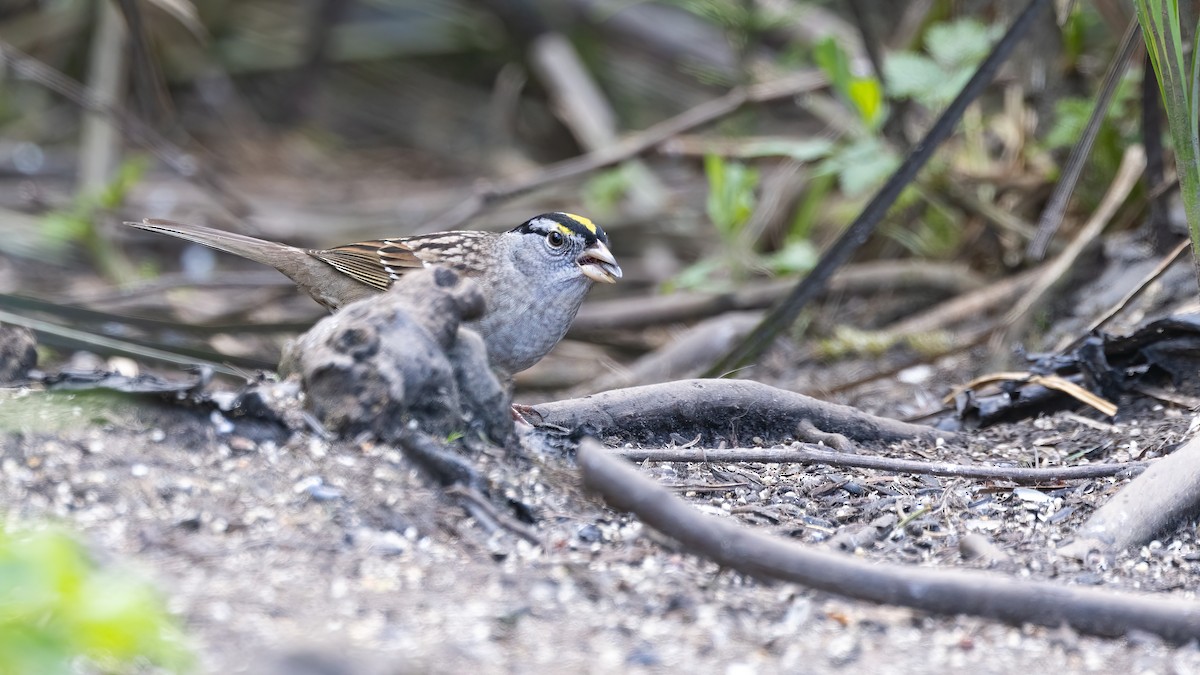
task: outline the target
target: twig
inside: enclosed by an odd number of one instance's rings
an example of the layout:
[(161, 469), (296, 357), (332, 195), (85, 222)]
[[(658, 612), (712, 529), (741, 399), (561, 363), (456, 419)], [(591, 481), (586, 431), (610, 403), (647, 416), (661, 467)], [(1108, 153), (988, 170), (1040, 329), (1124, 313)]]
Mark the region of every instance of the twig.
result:
[(707, 376), (719, 376), (748, 364), (766, 349), (781, 332), (793, 324), (803, 308), (818, 295), (835, 270), (847, 262), (858, 248), (867, 241), (905, 187), (910, 184), (941, 143), (950, 136), (969, 104), (982, 93), (1024, 35), (1046, 8), (1049, 0), (1030, 0), (1007, 32), (933, 126), (863, 210), (859, 216), (829, 248), (809, 275), (799, 282), (786, 299), (770, 312), (750, 336), (707, 371)]
[(810, 548), (755, 532), (728, 519), (702, 514), (622, 461), (616, 458), (593, 439), (583, 439), (577, 455), (585, 487), (600, 494), (613, 508), (633, 512), (646, 524), (679, 542), (685, 549), (750, 576), (803, 584), (815, 589), (873, 602), (901, 605), (942, 615), (969, 614), (1018, 624), (1026, 622), (1055, 627), (1066, 624), (1083, 633), (1119, 637), (1133, 630), (1155, 634), (1174, 642), (1185, 642), (1200, 637), (1200, 606), (1189, 600), (1166, 599), (1022, 579), (982, 571), (915, 568), (859, 560), (853, 557)]
[(647, 152), (673, 136), (728, 116), (749, 103), (762, 103), (785, 98), (816, 89), (826, 83), (824, 76), (815, 71), (804, 71), (772, 81), (735, 89), (720, 97), (699, 105), (674, 117), (631, 135), (608, 147), (550, 165), (524, 176), (501, 182), (486, 182), (479, 185), (473, 194), (448, 211), (426, 223), (420, 232), (429, 232), (455, 229), (495, 202), (516, 196), (553, 183), (586, 174)]
[(1060, 353), (1065, 353), (1079, 346), (1085, 338), (1105, 325), (1148, 287), (1158, 279), (1174, 264), (1184, 258), (1185, 253), (1189, 250), (1191, 243), (1189, 239), (1184, 239), (1169, 253), (1141, 280), (1120, 299), (1106, 311), (1096, 318), (1092, 322), (1081, 334), (1056, 350)]
[(1036, 234), (1027, 247), (1027, 255), (1034, 260), (1042, 260), (1050, 242), (1060, 225), (1069, 200), (1073, 194), (1121, 79), (1127, 69), (1136, 47), (1142, 44), (1138, 21), (1135, 17), (1129, 23), (1106, 73), (1089, 118), (1080, 138), (1073, 148), (1060, 177), (1039, 221)]
[[(103, 2), (95, 5), (95, 11), (99, 14), (93, 33), (88, 74), (89, 93), (99, 105), (111, 108), (117, 107), (125, 87), (126, 62), (125, 57), (126, 25), (115, 4)], [(94, 111), (85, 115), (81, 125), (79, 161), (79, 189), (86, 194), (98, 193), (108, 184), (119, 159), (120, 141), (118, 130), (106, 115)]]
[[(588, 151), (599, 150), (617, 142), (617, 119), (612, 107), (571, 42), (562, 33), (546, 30), (530, 40), (528, 57), (541, 82), (549, 93), (555, 111), (568, 127), (583, 149)], [(630, 180), (628, 194), (638, 212), (651, 212), (656, 211), (664, 198), (665, 189), (657, 177), (642, 163), (633, 158), (623, 163), (623, 168), (637, 178)]]
[[(571, 335), (582, 337), (599, 330), (638, 328), (695, 320), (730, 311), (763, 309), (785, 296), (795, 283), (792, 279), (748, 283), (731, 293), (681, 293), (623, 298), (619, 300), (586, 303), (571, 327)], [(941, 264), (929, 261), (907, 260), (891, 260), (848, 265), (836, 273), (825, 290), (840, 295), (873, 293), (882, 290), (893, 292), (898, 290), (927, 291), (946, 295), (971, 292), (990, 295), (1009, 288), (1007, 280), (989, 283), (963, 264)]]
[(945, 301), (932, 308), (886, 327), (887, 333), (899, 336), (925, 333), (942, 329), (959, 321), (973, 320), (1011, 299), (1012, 295), (1025, 291), (1043, 271), (1039, 268), (999, 280), (985, 287)]
[(1128, 472), (1135, 473), (1146, 467), (1144, 462), (1040, 468), (965, 465), (940, 462), (928, 462), (866, 455), (822, 449), (818, 446), (798, 444), (788, 448), (608, 448), (606, 451), (634, 462), (729, 463), (779, 463), (824, 464), (832, 466), (870, 469), (899, 473), (1011, 481), (1017, 483), (1043, 483), (1064, 480), (1078, 480), (1108, 477)]
[(945, 181), (941, 189), (947, 199), (966, 211), (973, 212), (1001, 229), (1027, 241), (1035, 237), (1036, 231), (1034, 227), (1018, 216), (988, 201), (983, 200), (969, 188), (958, 181), (952, 178)]
[(445, 487), (444, 492), (448, 495), (458, 498), (471, 515), (481, 520), (481, 516), (490, 519), (500, 527), (536, 546), (543, 546), (542, 542), (535, 531), (524, 524), (509, 516), (500, 512), (475, 488), (459, 484)]

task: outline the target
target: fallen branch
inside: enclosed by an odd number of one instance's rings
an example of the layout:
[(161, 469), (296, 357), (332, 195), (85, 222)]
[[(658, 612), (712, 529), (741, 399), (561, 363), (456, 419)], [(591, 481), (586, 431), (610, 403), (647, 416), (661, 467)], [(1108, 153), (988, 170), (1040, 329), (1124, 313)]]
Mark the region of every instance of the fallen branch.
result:
[(610, 453), (632, 461), (701, 463), (705, 462), (732, 463), (740, 462), (822, 464), (841, 467), (852, 467), (913, 474), (1012, 481), (1016, 483), (1037, 483), (1109, 477), (1127, 472), (1134, 473), (1146, 468), (1146, 464), (1141, 462), (1038, 468), (969, 465), (902, 459), (832, 451), (814, 445), (797, 445), (787, 448), (622, 448), (608, 449)]
[(706, 363), (726, 352), (736, 342), (745, 336), (761, 320), (761, 312), (733, 312), (710, 318), (696, 324), (662, 347), (646, 354), (628, 366), (599, 377), (590, 377), (571, 394), (577, 396), (618, 388), (635, 386), (698, 376)]
[(935, 441), (938, 437), (949, 438), (955, 435), (927, 427), (874, 416), (849, 407), (825, 402), (803, 395), (747, 380), (700, 380), (680, 381), (609, 391), (586, 397), (534, 405), (530, 410), (536, 426), (557, 427), (632, 441), (655, 443), (669, 439), (672, 432), (691, 438), (700, 433), (701, 442), (738, 444), (738, 439), (749, 440), (756, 437), (768, 443), (794, 439), (800, 424), (806, 421), (822, 430), (836, 432), (858, 442), (891, 442), (903, 440)]
[(802, 584), (815, 589), (867, 601), (905, 606), (941, 615), (969, 614), (1014, 623), (1032, 623), (1056, 628), (1064, 623), (1083, 633), (1119, 637), (1133, 630), (1155, 634), (1179, 644), (1200, 637), (1200, 606), (1194, 601), (1158, 598), (1014, 578), (990, 572), (906, 567), (858, 560), (852, 557), (813, 549), (758, 533), (724, 518), (702, 514), (610, 453), (594, 439), (583, 439), (577, 455), (585, 487), (601, 495), (611, 507), (633, 513), (647, 525), (672, 538), (689, 551), (747, 575)]
[(1059, 549), (1061, 554), (1083, 559), (1091, 552), (1112, 554), (1143, 544), (1159, 533), (1183, 519), (1192, 516), (1200, 503), (1200, 435), (1173, 452), (1154, 462), (1144, 473), (1122, 489), (1090, 517), (1079, 529), (1075, 540)]

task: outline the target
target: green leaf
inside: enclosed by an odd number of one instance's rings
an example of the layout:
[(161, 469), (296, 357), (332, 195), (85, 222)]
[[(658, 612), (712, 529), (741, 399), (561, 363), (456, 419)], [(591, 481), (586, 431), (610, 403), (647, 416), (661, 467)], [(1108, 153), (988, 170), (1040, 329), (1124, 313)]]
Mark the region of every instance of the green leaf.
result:
[(884, 65), (884, 70), (891, 95), (895, 97), (919, 99), (928, 91), (939, 86), (945, 78), (945, 71), (929, 57), (911, 52), (897, 52), (888, 55)]
[(809, 271), (814, 267), (819, 259), (819, 252), (813, 243), (808, 240), (795, 240), (787, 243), (783, 248), (768, 256), (765, 261), (768, 269), (777, 274), (790, 274)]
[(819, 42), (813, 49), (813, 60), (829, 79), (834, 89), (845, 96), (851, 77), (848, 59), (844, 51), (832, 37), (827, 37)]
[(895, 170), (899, 163), (899, 158), (879, 138), (867, 137), (849, 144), (820, 165), (819, 172), (832, 174), (838, 177), (840, 190), (848, 197), (858, 196), (879, 185)]
[(879, 82), (873, 78), (855, 78), (848, 84), (847, 95), (858, 111), (860, 117), (870, 129), (874, 130), (879, 128), (883, 121), (883, 90)]
[(732, 286), (728, 279), (716, 279), (717, 274), (726, 266), (720, 258), (707, 258), (696, 262), (683, 270), (670, 282), (666, 286), (666, 291), (685, 290), (711, 292), (723, 292), (731, 290)]
[(64, 533), (54, 530), (12, 532), (0, 525), (0, 673), (75, 673), (81, 657), (97, 667), (82, 670), (108, 672), (134, 672), (134, 664), (147, 661), (173, 671), (187, 669), (190, 657), (181, 645), (181, 636), (154, 592), (141, 582), (112, 569), (100, 569), (93, 564), (80, 546)]
[(758, 184), (759, 176), (757, 171), (739, 162), (726, 160), (716, 155), (708, 155), (705, 159), (705, 169), (709, 187), (709, 192), (706, 204), (708, 216), (721, 234), (727, 239), (738, 232), (749, 219), (754, 209), (756, 201), (754, 191)]
[(998, 29), (989, 27), (974, 19), (965, 18), (950, 22), (936, 24), (930, 27), (925, 36), (924, 42), (926, 50), (938, 64), (949, 70), (965, 66), (974, 67), (986, 56), (999, 36)]
[(606, 171), (598, 172), (584, 184), (583, 199), (589, 213), (598, 214), (610, 213), (614, 212), (628, 191), (630, 185), (628, 176), (622, 165)]

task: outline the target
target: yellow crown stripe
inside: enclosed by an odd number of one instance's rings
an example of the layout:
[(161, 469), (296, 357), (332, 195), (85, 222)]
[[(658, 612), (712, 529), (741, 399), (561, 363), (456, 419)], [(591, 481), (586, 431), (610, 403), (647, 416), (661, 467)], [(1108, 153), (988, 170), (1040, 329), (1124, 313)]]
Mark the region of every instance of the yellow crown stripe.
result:
[[(576, 221), (594, 235), (597, 233), (597, 227), (591, 219), (578, 215), (564, 212), (565, 215)], [(560, 229), (563, 229), (565, 233), (570, 234), (570, 232), (566, 230), (564, 226), (560, 226)]]

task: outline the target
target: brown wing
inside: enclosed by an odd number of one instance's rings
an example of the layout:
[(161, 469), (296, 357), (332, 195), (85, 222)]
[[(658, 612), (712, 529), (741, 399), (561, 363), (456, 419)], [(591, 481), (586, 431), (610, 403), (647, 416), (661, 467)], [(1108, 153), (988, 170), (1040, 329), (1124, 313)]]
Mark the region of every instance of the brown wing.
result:
[(391, 240), (374, 240), (336, 247), (331, 249), (309, 251), (310, 255), (332, 266), (342, 273), (364, 284), (386, 291), (393, 281), (397, 279), (409, 269), (425, 267), (423, 263), (407, 245)]

